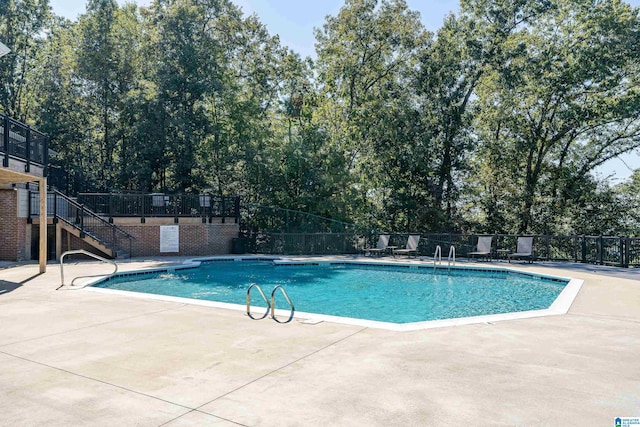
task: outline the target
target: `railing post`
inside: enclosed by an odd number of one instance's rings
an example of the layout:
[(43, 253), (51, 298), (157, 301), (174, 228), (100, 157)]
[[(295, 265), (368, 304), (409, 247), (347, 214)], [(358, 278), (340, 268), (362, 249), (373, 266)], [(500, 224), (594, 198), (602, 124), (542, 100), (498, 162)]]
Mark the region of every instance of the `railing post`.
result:
[(209, 194), (210, 200), (209, 206), (208, 206), (205, 210), (206, 221), (211, 224), (213, 221), (215, 208), (214, 205), (215, 203), (217, 206), (217, 199), (213, 194)]
[(628, 236), (625, 240), (625, 252), (624, 250), (625, 258), (625, 262), (624, 266), (627, 268), (629, 267), (631, 263), (630, 258), (630, 254), (631, 238), (628, 238)]
[(227, 200), (223, 194), (221, 197), (221, 210), (222, 218), (221, 222), (224, 223), (225, 223), (226, 205), (225, 201)]
[(178, 223), (179, 222), (178, 218), (179, 208), (178, 210), (178, 205), (181, 204), (182, 198), (182, 197), (175, 195), (173, 197), (172, 195), (174, 202), (173, 210), (174, 216), (174, 223)]
[[(208, 196), (208, 192), (203, 194), (205, 195), (201, 194), (198, 196), (199, 206), (199, 212), (202, 224), (206, 224), (207, 222), (208, 215), (207, 214), (208, 209), (210, 209), (212, 204), (213, 204), (213, 197), (209, 195)], [(209, 200), (209, 207), (207, 207), (207, 200)]]
[(140, 206), (141, 204), (141, 223), (145, 224), (145, 210), (146, 212), (145, 205), (145, 195), (142, 195), (138, 197), (140, 197), (141, 201)]
[(599, 252), (598, 256), (598, 260), (600, 265), (603, 265), (603, 243), (604, 243), (602, 234), (600, 235), (598, 239), (598, 252)]
[(31, 129), (29, 125), (27, 125), (26, 132), (26, 151), (25, 155), (26, 161), (25, 168), (25, 172), (30, 172), (31, 156)]
[(586, 237), (584, 234), (582, 237), (582, 243), (581, 247), (582, 251), (582, 263), (586, 263), (586, 251), (587, 253), (586, 244)]
[(10, 123), (9, 118), (6, 114), (4, 117), (3, 147), (4, 153), (3, 163), (3, 167), (8, 167), (9, 165), (9, 127)]
[(57, 223), (58, 219), (57, 199), (54, 192), (53, 203), (53, 220), (54, 224)]
[(48, 151), (49, 141), (49, 137), (44, 137), (43, 140), (43, 151), (42, 155), (43, 169), (43, 176), (47, 178), (49, 171), (49, 158)]
[(81, 205), (80, 225), (81, 232), (84, 234), (84, 223), (85, 209), (84, 205)]

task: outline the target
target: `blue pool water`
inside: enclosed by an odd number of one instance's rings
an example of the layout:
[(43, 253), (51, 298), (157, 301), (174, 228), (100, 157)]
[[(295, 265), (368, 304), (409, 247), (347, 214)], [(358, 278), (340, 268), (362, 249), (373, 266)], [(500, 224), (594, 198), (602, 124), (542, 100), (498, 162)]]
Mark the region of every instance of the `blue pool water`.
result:
[[(397, 323), (404, 323), (543, 309), (548, 308), (563, 289), (568, 281), (538, 277), (500, 270), (481, 271), (462, 269), (439, 269), (434, 272), (433, 267), (411, 268), (395, 266), (376, 266), (340, 264), (322, 265), (276, 265), (270, 261), (211, 262), (196, 268), (132, 276), (116, 276), (93, 286), (106, 288), (239, 304), (246, 304), (246, 291), (251, 283), (259, 283), (268, 297), (275, 285), (283, 285), (298, 311)], [(276, 292), (276, 308), (290, 309), (283, 296)], [(252, 305), (265, 306), (257, 292), (252, 293)]]

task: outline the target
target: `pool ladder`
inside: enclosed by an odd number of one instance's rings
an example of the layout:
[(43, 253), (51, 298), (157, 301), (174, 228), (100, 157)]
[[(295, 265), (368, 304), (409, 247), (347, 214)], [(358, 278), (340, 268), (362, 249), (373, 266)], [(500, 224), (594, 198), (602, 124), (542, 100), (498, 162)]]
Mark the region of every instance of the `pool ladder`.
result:
[[(434, 271), (437, 266), (438, 262), (441, 266), (442, 262), (442, 249), (440, 245), (437, 245), (434, 254), (433, 260), (434, 266)], [(455, 267), (456, 253), (455, 248), (452, 244), (449, 249), (449, 252), (447, 260), (448, 262), (448, 267), (451, 267), (452, 263)]]
[[(284, 287), (280, 285), (275, 286), (272, 291), (270, 302), (267, 298), (261, 287), (256, 283), (252, 283), (247, 290), (246, 303), (246, 312), (249, 317), (254, 320), (261, 320), (271, 313), (271, 318), (278, 323), (288, 323), (293, 319), (295, 310), (294, 306)], [(289, 318), (285, 321), (280, 321), (275, 314), (275, 292), (279, 289), (289, 305), (291, 310)], [(254, 317), (251, 313), (251, 290), (255, 287), (267, 305), (267, 311), (260, 317)]]

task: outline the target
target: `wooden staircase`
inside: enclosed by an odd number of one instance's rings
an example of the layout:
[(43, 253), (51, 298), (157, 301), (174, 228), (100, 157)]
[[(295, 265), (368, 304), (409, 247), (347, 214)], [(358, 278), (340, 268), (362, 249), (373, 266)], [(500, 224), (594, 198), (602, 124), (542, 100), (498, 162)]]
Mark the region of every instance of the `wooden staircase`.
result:
[(117, 250), (115, 250), (106, 242), (104, 242), (98, 238), (86, 232), (84, 232), (79, 228), (64, 221), (59, 221), (58, 223), (61, 228), (70, 234), (75, 236), (99, 251), (113, 258), (123, 257), (128, 258), (129, 254), (122, 252), (119, 254)]
[[(48, 191), (47, 211), (48, 216), (53, 218), (60, 228), (77, 237), (92, 247), (113, 258), (130, 258), (133, 236), (103, 218), (94, 212), (58, 191)], [(39, 216), (39, 208), (32, 203), (32, 211), (29, 217)]]

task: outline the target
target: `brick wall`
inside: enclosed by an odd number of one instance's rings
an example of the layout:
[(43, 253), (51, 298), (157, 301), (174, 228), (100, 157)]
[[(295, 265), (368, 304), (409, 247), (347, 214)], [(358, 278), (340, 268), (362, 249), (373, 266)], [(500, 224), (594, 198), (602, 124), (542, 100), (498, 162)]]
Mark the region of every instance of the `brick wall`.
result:
[(31, 258), (30, 240), (31, 239), (27, 240), (27, 227), (30, 227), (27, 222), (27, 218), (16, 218), (16, 241), (17, 261), (22, 261), (27, 260)]
[[(219, 218), (210, 223), (202, 223), (200, 218), (181, 218), (179, 223), (175, 224), (172, 218), (146, 218), (146, 222), (142, 225), (139, 218), (115, 218), (113, 223), (136, 238), (132, 243), (133, 257), (146, 256), (196, 256), (219, 255), (231, 253), (232, 239), (238, 237), (239, 227), (232, 219), (223, 224)], [(160, 252), (160, 228), (164, 225), (179, 226), (179, 252)], [(129, 248), (124, 248), (127, 252)]]
[[(211, 223), (203, 224), (199, 218), (180, 218), (180, 224), (174, 224), (173, 218), (147, 218), (146, 223), (142, 224), (139, 218), (115, 218), (115, 224), (119, 227), (135, 237), (132, 243), (132, 253), (133, 257), (150, 256), (202, 256), (230, 254), (231, 250), (232, 239), (238, 237), (239, 226), (232, 220), (223, 223), (218, 219)], [(0, 233), (6, 229), (7, 238), (0, 242), (0, 260), (19, 260), (29, 258), (29, 249), (35, 248), (35, 254), (31, 255), (37, 257), (37, 242), (39, 234), (38, 224), (28, 225), (26, 218), (15, 218), (15, 212), (17, 205), (14, 193), (12, 203), (10, 197), (0, 192)], [(160, 229), (162, 225), (179, 225), (179, 252), (160, 252)], [(63, 231), (61, 246), (62, 252), (69, 250), (84, 249), (104, 257), (109, 257), (77, 237)], [(48, 259), (55, 259), (55, 225), (49, 225), (48, 252)], [(33, 241), (29, 247), (25, 244), (30, 230)], [(124, 251), (129, 252), (129, 247), (123, 247)], [(8, 208), (13, 206), (13, 212)]]
[(18, 206), (17, 191), (13, 189), (6, 190), (0, 188), (0, 260), (9, 261), (23, 261), (28, 257), (27, 236), (26, 227), (27, 229), (27, 218), (18, 218)]

